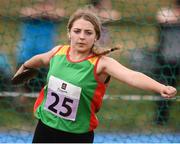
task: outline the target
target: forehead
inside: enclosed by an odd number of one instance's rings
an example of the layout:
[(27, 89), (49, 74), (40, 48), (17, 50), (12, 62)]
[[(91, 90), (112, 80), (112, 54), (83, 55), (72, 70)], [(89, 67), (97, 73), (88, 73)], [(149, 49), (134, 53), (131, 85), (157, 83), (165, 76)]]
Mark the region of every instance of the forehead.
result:
[(84, 29), (91, 30), (95, 30), (94, 27), (94, 26), (91, 22), (86, 20), (82, 18), (79, 19), (76, 20), (76, 22), (75, 20), (72, 26), (72, 28)]

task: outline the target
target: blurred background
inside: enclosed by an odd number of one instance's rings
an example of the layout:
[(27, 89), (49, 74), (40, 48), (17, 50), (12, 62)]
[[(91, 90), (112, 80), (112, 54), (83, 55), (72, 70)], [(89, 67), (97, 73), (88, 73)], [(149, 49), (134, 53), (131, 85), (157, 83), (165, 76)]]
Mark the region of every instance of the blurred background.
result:
[(39, 77), (33, 79), (30, 83), (16, 86), (12, 85), (10, 80), (17, 69), (24, 61), (36, 54), (44, 52), (59, 44), (68, 44), (66, 25), (69, 17), (73, 12), (79, 8), (89, 8), (95, 11), (102, 18), (104, 39), (98, 43), (105, 47), (111, 47), (118, 44), (123, 45), (123, 50), (109, 54), (114, 58), (124, 65), (132, 69), (140, 71), (167, 85), (172, 85), (176, 87), (178, 91), (177, 97), (170, 100), (164, 100), (157, 94), (137, 89), (111, 79), (111, 83), (104, 98), (104, 102), (98, 116), (100, 123), (96, 131), (97, 135), (94, 142), (180, 142), (180, 107), (179, 103), (180, 87), (179, 74), (180, 50), (179, 46), (180, 36), (179, 14), (175, 15), (178, 19), (177, 23), (159, 22), (157, 16), (159, 12), (163, 14), (164, 7), (169, 10), (176, 8), (176, 0), (102, 0), (100, 10), (95, 5), (101, 1), (99, 0), (8, 0), (0, 0), (0, 142), (31, 142), (33, 132), (37, 121), (33, 115), (33, 105), (44, 82), (47, 70), (42, 69)]

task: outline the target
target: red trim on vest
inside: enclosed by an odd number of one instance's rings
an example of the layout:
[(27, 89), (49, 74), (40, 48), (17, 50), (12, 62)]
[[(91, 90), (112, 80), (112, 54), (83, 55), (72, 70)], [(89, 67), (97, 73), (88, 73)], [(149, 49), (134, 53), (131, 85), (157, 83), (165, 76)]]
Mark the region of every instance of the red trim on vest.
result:
[(97, 72), (97, 66), (100, 58), (100, 56), (96, 62), (94, 69), (94, 74), (96, 81), (97, 79), (98, 84), (94, 93), (94, 94), (91, 104), (91, 112), (90, 123), (90, 127), (89, 129), (90, 131), (94, 129), (98, 126), (98, 122), (99, 123), (97, 118), (95, 114), (96, 113), (98, 112), (101, 106), (104, 94), (105, 94), (106, 86), (106, 85), (99, 80), (98, 76), (96, 70)]
[(34, 111), (35, 113), (38, 107), (42, 102), (44, 98), (44, 88), (42, 88), (37, 99), (36, 100), (35, 104), (34, 105)]
[(89, 59), (95, 56), (94, 54), (86, 57), (80, 60), (73, 60), (71, 59), (69, 54), (71, 47), (69, 47), (67, 51), (67, 52), (66, 56), (68, 61), (74, 63), (76, 63), (84, 61)]
[(104, 84), (104, 83), (100, 81), (98, 76), (97, 73), (97, 66), (101, 57), (99, 57), (96, 62), (95, 65), (94, 70), (94, 74), (95, 78), (98, 83)]
[(55, 51), (53, 55), (52, 54), (51, 59), (60, 49), (64, 47), (65, 46), (60, 46), (57, 51)]
[(98, 112), (101, 106), (104, 94), (105, 94), (105, 90), (106, 88), (104, 84), (98, 83), (98, 85), (95, 91), (92, 102), (91, 103), (91, 112), (90, 123), (90, 127), (89, 129), (90, 131), (94, 129), (98, 126), (98, 122), (99, 123), (97, 118), (95, 114), (97, 112)]

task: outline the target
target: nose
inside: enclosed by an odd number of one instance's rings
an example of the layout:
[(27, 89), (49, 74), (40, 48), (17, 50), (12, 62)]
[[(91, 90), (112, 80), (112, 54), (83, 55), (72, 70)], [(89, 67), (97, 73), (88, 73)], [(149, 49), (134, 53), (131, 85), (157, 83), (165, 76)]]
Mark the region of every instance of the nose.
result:
[(84, 32), (81, 32), (80, 35), (80, 39), (84, 39), (85, 37), (85, 36)]

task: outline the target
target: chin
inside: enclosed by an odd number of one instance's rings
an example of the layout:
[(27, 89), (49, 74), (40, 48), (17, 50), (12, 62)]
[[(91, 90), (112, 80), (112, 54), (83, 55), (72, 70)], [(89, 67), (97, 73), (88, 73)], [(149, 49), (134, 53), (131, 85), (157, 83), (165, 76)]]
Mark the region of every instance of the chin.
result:
[(88, 51), (88, 50), (82, 47), (78, 48), (78, 51), (83, 53), (84, 52)]
[(78, 47), (78, 51), (83, 53), (84, 52), (90, 51), (89, 50), (89, 48), (85, 47)]

